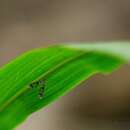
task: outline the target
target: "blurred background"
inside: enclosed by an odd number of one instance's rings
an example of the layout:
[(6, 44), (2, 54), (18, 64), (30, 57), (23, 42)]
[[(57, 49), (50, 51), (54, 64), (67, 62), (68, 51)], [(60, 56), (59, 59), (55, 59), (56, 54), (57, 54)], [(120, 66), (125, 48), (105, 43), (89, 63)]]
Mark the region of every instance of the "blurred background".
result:
[[(22, 53), (33, 48), (42, 47), (57, 43), (69, 42), (88, 41), (97, 41), (128, 40), (130, 37), (130, 0), (61, 0), (0, 0), (0, 64), (1, 66), (6, 63), (13, 58)], [(59, 100), (36, 113), (29, 117), (25, 123), (17, 128), (16, 130), (125, 130), (130, 129), (130, 79), (129, 81), (130, 73), (129, 65), (125, 65), (119, 70), (108, 76), (98, 75), (90, 79), (72, 92), (67, 95), (63, 97)]]

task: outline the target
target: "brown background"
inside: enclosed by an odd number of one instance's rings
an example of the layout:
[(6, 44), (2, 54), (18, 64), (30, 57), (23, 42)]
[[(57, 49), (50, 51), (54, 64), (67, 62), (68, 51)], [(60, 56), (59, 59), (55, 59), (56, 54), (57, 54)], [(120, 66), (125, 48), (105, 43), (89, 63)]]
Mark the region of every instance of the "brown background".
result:
[[(61, 0), (1, 0), (0, 3), (0, 66), (7, 62), (11, 59), (20, 54), (30, 49), (38, 47), (43, 47), (50, 44), (67, 42), (90, 41), (125, 40), (129, 40), (130, 28), (130, 0)], [(120, 130), (129, 129), (130, 127), (129, 123), (130, 113), (130, 104), (129, 106), (130, 98), (130, 81), (129, 79), (130, 75), (130, 71), (129, 66), (126, 65), (118, 71), (107, 77), (100, 75), (94, 76), (96, 77), (90, 79), (87, 83), (84, 83), (80, 86), (84, 86), (76, 89), (72, 92), (58, 101), (46, 107), (45, 109), (41, 110), (33, 115), (21, 126), (16, 130), (86, 130), (111, 130), (109, 129)]]

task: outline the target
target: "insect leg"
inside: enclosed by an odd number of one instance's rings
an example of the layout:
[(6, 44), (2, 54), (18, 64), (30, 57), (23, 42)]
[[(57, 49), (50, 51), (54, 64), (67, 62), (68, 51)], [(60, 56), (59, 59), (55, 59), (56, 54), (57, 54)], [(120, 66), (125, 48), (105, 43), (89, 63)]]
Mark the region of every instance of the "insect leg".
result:
[(33, 89), (38, 86), (39, 82), (38, 81), (31, 83), (29, 86), (29, 88)]

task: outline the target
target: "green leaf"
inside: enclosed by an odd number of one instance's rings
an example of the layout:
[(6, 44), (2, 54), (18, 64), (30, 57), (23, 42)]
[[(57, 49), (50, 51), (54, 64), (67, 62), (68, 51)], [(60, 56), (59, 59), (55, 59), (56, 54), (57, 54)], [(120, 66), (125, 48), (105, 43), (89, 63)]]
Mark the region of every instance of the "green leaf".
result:
[[(130, 62), (130, 43), (115, 43), (109, 44), (111, 43), (102, 44), (104, 43), (92, 44), (87, 44), (64, 44), (52, 46), (48, 47), (49, 48), (38, 49), (28, 52), (17, 58), (1, 68), (0, 71), (0, 130), (10, 130), (14, 128), (19, 124), (25, 120), (29, 115), (45, 106), (53, 101), (59, 97), (63, 96), (63, 95), (71, 90), (82, 82), (87, 79), (91, 76), (98, 73), (104, 74), (108, 74), (118, 68), (122, 65)], [(40, 98), (38, 97), (39, 93), (42, 94)], [(36, 84), (34, 83), (45, 83), (43, 84)], [(29, 87), (33, 85), (34, 89)]]

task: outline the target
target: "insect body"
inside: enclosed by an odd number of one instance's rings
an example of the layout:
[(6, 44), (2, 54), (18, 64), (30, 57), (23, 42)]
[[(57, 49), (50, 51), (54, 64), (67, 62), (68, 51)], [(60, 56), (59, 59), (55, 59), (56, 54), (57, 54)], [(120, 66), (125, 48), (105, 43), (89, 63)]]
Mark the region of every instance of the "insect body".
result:
[(45, 87), (44, 85), (45, 85), (43, 80), (39, 80), (39, 94), (38, 95), (40, 99), (42, 99), (44, 95), (44, 91)]
[(45, 87), (45, 81), (44, 83), (43, 79), (41, 79), (39, 80), (34, 82), (29, 85), (30, 88), (33, 89), (37, 87), (39, 91), (38, 95), (39, 99), (43, 99)]

